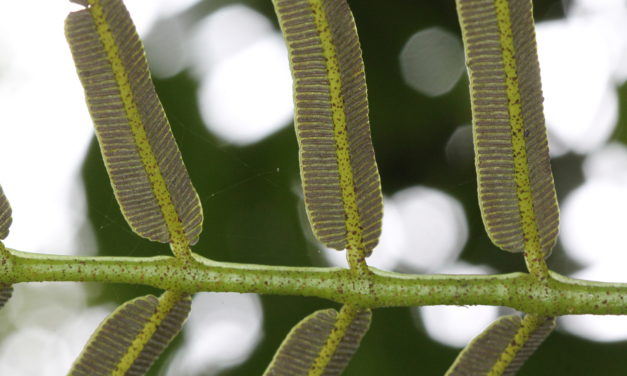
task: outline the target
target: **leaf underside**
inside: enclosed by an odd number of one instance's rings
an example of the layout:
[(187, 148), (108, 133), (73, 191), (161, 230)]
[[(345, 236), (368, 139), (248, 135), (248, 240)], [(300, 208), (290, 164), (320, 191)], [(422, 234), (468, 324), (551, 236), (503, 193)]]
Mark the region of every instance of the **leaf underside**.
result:
[[(328, 340), (338, 320), (338, 312), (332, 308), (315, 312), (298, 323), (290, 332), (283, 342), (275, 355), (273, 360), (263, 376), (307, 376), (312, 374), (314, 366), (328, 344)], [(319, 374), (325, 376), (340, 376), (359, 346), (361, 340), (369, 328), (371, 317), (371, 311), (363, 310), (358, 312), (348, 326), (324, 370)]]
[(466, 53), (466, 59), (470, 80), (473, 127), (480, 207), (485, 226), (490, 237), (497, 246), (507, 251), (518, 252), (531, 248), (541, 250), (547, 256), (555, 243), (558, 232), (559, 214), (550, 163), (542, 100), (543, 102), (533, 20), (531, 0), (456, 0)]
[(513, 376), (553, 330), (555, 326), (555, 318), (540, 318), (528, 316), (524, 320), (515, 315), (501, 317), (470, 342), (457, 358), (446, 374), (446, 376), (483, 376), (490, 375), (494, 376), (501, 375)]
[(0, 239), (5, 239), (8, 235), (10, 226), (12, 222), (12, 210), (10, 205), (1, 187), (0, 188)]
[(66, 34), (81, 82), (84, 88), (89, 111), (94, 122), (98, 140), (115, 195), (126, 219), (135, 232), (142, 237), (161, 242), (182, 242), (186, 244), (196, 244), (202, 227), (202, 210), (198, 196), (190, 180), (163, 109), (152, 83), (143, 47), (127, 10), (121, 0), (81, 0), (76, 2), (90, 7), (69, 14), (65, 23)]
[(539, 326), (532, 331), (527, 340), (520, 350), (518, 352), (505, 371), (504, 375), (514, 376), (522, 366), (555, 328), (556, 324), (555, 318), (545, 318)]
[(13, 292), (13, 287), (10, 285), (0, 285), (0, 308), (4, 307), (4, 306), (11, 297)]
[(92, 336), (68, 374), (74, 376), (127, 375), (137, 376), (144, 375), (170, 342), (179, 332), (189, 313), (191, 306), (191, 297), (178, 295), (174, 293), (166, 292), (159, 299), (151, 295), (138, 298), (125, 303), (119, 307), (104, 320)]
[(307, 212), (314, 234), (327, 247), (340, 250), (351, 247), (363, 249), (366, 255), (370, 254), (378, 242), (381, 230), (382, 210), (382, 197), (379, 176), (370, 134), (366, 82), (360, 46), (353, 17), (345, 0), (273, 0), (283, 34), (287, 44), (292, 75), (294, 83), (295, 115), (295, 126), (299, 147), (300, 168)]
[[(0, 239), (5, 239), (9, 233), (9, 229), (12, 222), (12, 212), (11, 207), (1, 187), (0, 188)], [(13, 292), (13, 287), (9, 285), (0, 284), (0, 308), (2, 308), (10, 298)], [(4, 246), (0, 241), (0, 251), (4, 250)]]

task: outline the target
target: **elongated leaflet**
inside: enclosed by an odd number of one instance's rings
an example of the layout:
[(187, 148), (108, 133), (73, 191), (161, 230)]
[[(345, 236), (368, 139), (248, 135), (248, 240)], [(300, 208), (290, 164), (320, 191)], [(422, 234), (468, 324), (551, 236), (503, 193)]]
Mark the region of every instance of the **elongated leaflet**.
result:
[(523, 320), (518, 316), (512, 315), (499, 318), (478, 336), (472, 340), (460, 354), (447, 372), (446, 376), (486, 375), (493, 376), (507, 375), (513, 376), (553, 330), (555, 326), (555, 319), (533, 315), (527, 315)]
[(189, 313), (191, 306), (191, 297), (167, 291), (158, 299), (151, 295), (135, 299), (124, 304), (106, 318), (92, 336), (68, 374), (73, 376), (126, 375), (144, 375), (168, 344), (179, 332)]
[[(0, 188), (0, 239), (5, 239), (8, 235), (10, 226), (12, 222), (12, 212), (11, 207), (1, 187)], [(0, 308), (2, 308), (10, 298), (13, 292), (13, 287), (10, 285), (0, 284)], [(4, 249), (4, 245), (0, 241), (0, 254)]]
[(555, 243), (558, 232), (559, 215), (549, 157), (542, 102), (542, 95), (531, 4), (531, 0), (457, 0), (457, 7), (465, 45), (467, 63), (470, 80), (474, 138), (480, 206), (485, 226), (490, 237), (496, 245), (507, 251), (549, 254)]
[(13, 293), (13, 287), (9, 285), (5, 285), (4, 284), (0, 285), (0, 308), (2, 308), (7, 302), (11, 297)]
[(278, 350), (272, 362), (263, 376), (339, 376), (346, 366), (359, 346), (361, 340), (369, 328), (372, 313), (368, 310), (358, 310), (351, 307), (345, 306), (340, 313), (332, 309), (320, 310), (305, 318), (292, 329)]
[(382, 208), (382, 198), (379, 176), (374, 156), (369, 126), (367, 92), (361, 51), (353, 17), (345, 0), (273, 0), (287, 45), (294, 84), (295, 112), (295, 125), (300, 151), (300, 165), (307, 212), (314, 232), (318, 239), (328, 247), (336, 249), (360, 249), (367, 257), (377, 244), (381, 230)]
[(0, 188), (0, 239), (5, 239), (8, 235), (10, 226), (12, 222), (12, 210), (10, 205), (1, 187)]
[(508, 376), (514, 376), (526, 361), (544, 341), (555, 328), (556, 324), (555, 318), (528, 314), (522, 320), (521, 326), (513, 340), (504, 351), (494, 368), (496, 372), (500, 372), (500, 369), (504, 368), (503, 375)]
[(111, 179), (115, 195), (128, 222), (136, 233), (151, 240), (173, 243), (175, 254), (184, 254), (188, 244), (196, 244), (202, 225), (202, 211), (199, 199), (192, 185), (151, 80), (143, 48), (129, 15), (121, 0), (80, 0), (88, 8), (72, 13), (66, 18), (66, 34), (85, 93), (107, 170)]

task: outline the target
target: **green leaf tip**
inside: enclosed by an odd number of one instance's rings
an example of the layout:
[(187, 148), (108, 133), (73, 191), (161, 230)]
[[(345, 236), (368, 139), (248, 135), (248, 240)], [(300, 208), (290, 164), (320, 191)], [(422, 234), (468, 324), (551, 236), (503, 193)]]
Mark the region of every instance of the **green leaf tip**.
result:
[(178, 334), (188, 315), (191, 308), (191, 296), (166, 291), (160, 298), (150, 295), (138, 298), (125, 303), (107, 317), (92, 336), (68, 374), (72, 376), (129, 375), (137, 376), (144, 375), (174, 337)]
[(143, 47), (127, 10), (121, 0), (89, 0), (78, 3), (88, 4), (88, 8), (68, 14), (65, 25), (66, 35), (86, 97), (89, 110), (94, 123), (103, 158), (118, 202), (127, 221), (136, 233), (151, 240), (162, 242), (170, 242), (183, 249), (196, 243), (202, 227), (202, 210), (199, 198), (191, 182), (162, 107), (152, 83)]
[(533, 315), (528, 315), (523, 319), (516, 315), (501, 317), (475, 338), (471, 342), (460, 354), (447, 372), (445, 376), (514, 376), (524, 363), (542, 343), (555, 327), (555, 318), (544, 317)]
[(333, 309), (320, 310), (315, 312), (298, 323), (290, 332), (283, 342), (263, 376), (339, 376), (343, 371), (358, 348), (361, 340), (369, 328), (371, 317), (371, 310), (359, 310), (345, 306), (340, 313)]
[(345, 0), (273, 0), (274, 5), (287, 46), (294, 85), (295, 113), (295, 126), (299, 147), (300, 168), (307, 212), (314, 234), (327, 247), (337, 249), (358, 249), (366, 256), (370, 254), (378, 242), (381, 231), (382, 211), (382, 196), (378, 171), (371, 139), (368, 112), (368, 102), (364, 67), (361, 55), (361, 50), (353, 16)]
[(473, 131), (480, 206), (485, 226), (489, 236), (498, 247), (511, 252), (542, 252), (545, 257), (551, 252), (557, 238), (559, 223), (559, 213), (550, 163), (542, 100), (542, 95), (531, 0), (456, 0), (466, 53), (466, 60), (470, 80), (471, 102), (473, 117)]

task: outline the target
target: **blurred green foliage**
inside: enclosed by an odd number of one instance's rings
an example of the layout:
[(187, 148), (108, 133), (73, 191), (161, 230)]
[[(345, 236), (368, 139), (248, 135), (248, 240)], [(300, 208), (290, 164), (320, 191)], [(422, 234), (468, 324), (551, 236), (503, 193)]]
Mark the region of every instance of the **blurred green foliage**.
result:
[[(472, 164), (455, 165), (446, 160), (445, 144), (457, 126), (470, 123), (470, 105), (465, 74), (451, 92), (438, 98), (429, 98), (414, 91), (402, 81), (398, 57), (403, 45), (412, 34), (427, 27), (438, 26), (460, 35), (454, 1), (418, 1), (396, 0), (377, 2), (349, 0), (361, 39), (368, 83), (373, 141), (381, 174), (384, 193), (388, 195), (412, 185), (425, 185), (443, 190), (460, 200), (468, 217), (470, 237), (461, 258), (469, 262), (486, 264), (499, 272), (525, 271), (523, 257), (496, 250), (485, 234), (477, 205), (475, 176)], [(204, 229), (195, 251), (215, 260), (235, 262), (294, 266), (323, 265), (316, 247), (304, 233), (301, 224), (297, 146), (292, 126), (285, 128), (259, 143), (246, 147), (231, 146), (217, 139), (206, 130), (199, 116), (196, 97), (197, 84), (186, 72), (170, 79), (155, 82), (192, 179), (201, 199), (205, 214)], [(422, 329), (416, 327), (409, 308), (375, 309), (372, 326), (345, 375), (441, 375), (448, 368), (459, 351), (431, 341)], [(148, 256), (171, 253), (166, 246), (144, 240), (133, 234), (121, 215), (113, 196), (95, 139), (84, 162), (83, 173), (89, 204), (89, 217), (95, 229), (101, 255)], [(557, 330), (523, 368), (520, 375), (625, 375), (627, 343), (596, 344), (564, 334)], [(290, 328), (316, 309), (338, 306), (334, 303), (312, 298), (263, 296), (264, 336), (251, 357), (242, 364), (220, 374), (233, 376), (261, 374)], [(568, 155), (552, 161), (559, 198), (581, 183), (580, 157)], [(153, 290), (144, 286), (105, 286), (98, 301), (113, 301), (120, 303)], [(560, 0), (534, 1), (536, 21), (564, 17)], [(234, 0), (206, 0), (186, 12), (186, 16), (198, 20)], [(562, 274), (571, 271), (578, 266), (569, 261), (558, 246), (549, 260), (550, 268)], [(249, 0), (241, 2), (268, 16), (276, 26), (271, 0)], [(621, 124), (625, 123), (627, 90), (621, 88)], [(626, 142), (624, 126), (617, 129), (615, 138)], [(162, 374), (161, 361), (151, 371), (152, 375)]]

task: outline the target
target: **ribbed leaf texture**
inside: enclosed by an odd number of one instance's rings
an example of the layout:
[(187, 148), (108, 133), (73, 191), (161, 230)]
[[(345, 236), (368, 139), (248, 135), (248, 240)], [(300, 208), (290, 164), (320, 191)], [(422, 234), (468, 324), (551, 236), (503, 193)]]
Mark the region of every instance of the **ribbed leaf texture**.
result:
[(12, 212), (11, 207), (1, 187), (0, 188), (0, 239), (5, 239), (8, 235), (10, 226), (12, 222)]
[(307, 213), (315, 235), (325, 246), (339, 250), (351, 247), (363, 249), (366, 255), (370, 254), (378, 242), (381, 230), (382, 210), (382, 197), (379, 176), (370, 134), (366, 82), (360, 46), (353, 17), (345, 0), (273, 0), (283, 34), (287, 43), (292, 74), (294, 82), (295, 112), (295, 126), (300, 152), (300, 166)]
[(13, 287), (10, 285), (0, 285), (0, 308), (4, 307), (4, 306), (11, 297), (13, 292)]
[(480, 205), (485, 226), (490, 237), (497, 246), (510, 252), (521, 252), (526, 249), (537, 249), (548, 255), (555, 243), (558, 232), (559, 213), (550, 164), (543, 108), (543, 102), (536, 46), (531, 0), (456, 0), (465, 47), (470, 84), (476, 164)]
[(527, 360), (544, 341), (555, 328), (556, 324), (555, 318), (547, 318), (538, 325), (536, 329), (531, 332), (527, 340), (506, 369), (503, 375), (508, 376), (514, 376)]
[(338, 318), (338, 312), (332, 309), (318, 311), (307, 317), (297, 324), (290, 332), (275, 355), (273, 360), (263, 376), (307, 376), (315, 374), (326, 376), (339, 376), (343, 371), (356, 351), (362, 339), (369, 327), (372, 313), (368, 310), (358, 311), (347, 327), (343, 328), (340, 340), (333, 352), (324, 370), (315, 370), (315, 364), (325, 351), (325, 347), (333, 345), (329, 340), (332, 335), (333, 330), (342, 330), (337, 328)]
[[(0, 188), (0, 239), (5, 239), (8, 235), (10, 226), (12, 222), (12, 211), (9, 203), (1, 187)], [(4, 285), (0, 284), (0, 308), (2, 308), (10, 298), (13, 292), (13, 287), (10, 285)], [(0, 251), (4, 251), (4, 246), (0, 241)]]
[(198, 196), (190, 180), (161, 104), (155, 92), (148, 69), (143, 47), (128, 12), (121, 0), (81, 0), (76, 2), (90, 7), (71, 13), (66, 20), (66, 34), (85, 94), (105, 163), (117, 199), (125, 217), (136, 233), (149, 239), (162, 242), (196, 243), (202, 227), (202, 210)]
[(178, 333), (188, 316), (191, 306), (191, 298), (187, 296), (181, 296), (175, 293), (165, 292), (160, 299), (150, 295), (132, 300), (122, 305), (106, 318), (92, 336), (68, 374), (74, 376), (93, 376), (116, 375), (139, 376), (144, 375), (169, 343)]
[(445, 376), (484, 376), (489, 375), (493, 376), (502, 375), (513, 376), (553, 330), (555, 326), (555, 318), (528, 316), (523, 319), (518, 316), (513, 315), (501, 317), (474, 339), (466, 347), (459, 355)]

